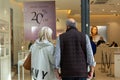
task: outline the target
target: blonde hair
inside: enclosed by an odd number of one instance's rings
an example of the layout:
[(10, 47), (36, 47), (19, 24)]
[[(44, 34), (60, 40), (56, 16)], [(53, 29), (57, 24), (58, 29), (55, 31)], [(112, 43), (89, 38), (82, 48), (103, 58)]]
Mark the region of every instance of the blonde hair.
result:
[(39, 32), (39, 37), (40, 41), (47, 40), (51, 42), (52, 40), (52, 33), (53, 33), (52, 29), (47, 26), (44, 26), (44, 28), (43, 26)]

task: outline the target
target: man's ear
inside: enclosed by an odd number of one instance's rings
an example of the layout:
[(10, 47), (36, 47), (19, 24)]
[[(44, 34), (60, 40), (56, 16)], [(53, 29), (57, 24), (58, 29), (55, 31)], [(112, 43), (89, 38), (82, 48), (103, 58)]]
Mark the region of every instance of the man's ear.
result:
[(68, 29), (71, 27), (67, 26), (67, 30)]

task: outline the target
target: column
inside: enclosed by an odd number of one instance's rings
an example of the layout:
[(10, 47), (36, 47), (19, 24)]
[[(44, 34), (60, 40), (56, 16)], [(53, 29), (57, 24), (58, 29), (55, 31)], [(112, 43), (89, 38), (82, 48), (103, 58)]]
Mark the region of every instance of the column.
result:
[(89, 0), (81, 0), (81, 24), (82, 32), (83, 32), (89, 35), (90, 22), (89, 17), (90, 16), (89, 11)]

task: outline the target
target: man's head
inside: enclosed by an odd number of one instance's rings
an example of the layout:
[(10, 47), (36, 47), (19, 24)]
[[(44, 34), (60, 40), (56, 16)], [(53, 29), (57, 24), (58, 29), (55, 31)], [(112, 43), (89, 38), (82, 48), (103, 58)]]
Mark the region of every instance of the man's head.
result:
[(76, 21), (72, 18), (70, 18), (66, 20), (66, 23), (67, 27), (76, 27)]

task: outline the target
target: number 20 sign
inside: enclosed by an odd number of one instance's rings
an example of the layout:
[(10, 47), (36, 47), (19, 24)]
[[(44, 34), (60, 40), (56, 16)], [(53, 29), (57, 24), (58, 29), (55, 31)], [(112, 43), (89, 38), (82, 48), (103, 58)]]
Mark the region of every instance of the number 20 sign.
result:
[[(36, 36), (37, 33), (41, 27), (46, 26), (50, 26), (48, 27), (52, 28), (54, 34), (56, 35), (56, 16), (55, 5), (55, 1), (36, 1), (32, 2), (25, 2), (24, 5), (24, 27), (25, 31), (24, 29), (25, 34), (25, 38), (29, 40), (31, 40), (32, 37), (32, 39), (36, 37), (33, 36)], [(33, 26), (35, 30), (31, 30), (33, 29)]]

